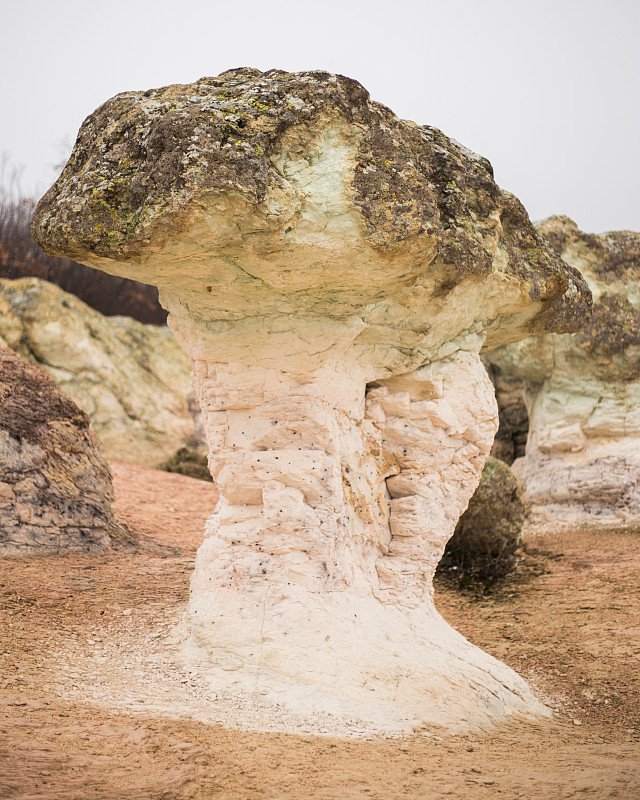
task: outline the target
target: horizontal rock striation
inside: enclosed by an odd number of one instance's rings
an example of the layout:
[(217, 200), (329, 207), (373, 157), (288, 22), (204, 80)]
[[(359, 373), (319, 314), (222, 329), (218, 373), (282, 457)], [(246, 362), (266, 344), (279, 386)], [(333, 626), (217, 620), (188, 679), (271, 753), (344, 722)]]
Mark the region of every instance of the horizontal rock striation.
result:
[(611, 232), (600, 236), (582, 233), (568, 217), (552, 217), (541, 224), (540, 231), (563, 259), (581, 271), (593, 291), (594, 303), (592, 319), (583, 331), (573, 334), (537, 336), (490, 352), (486, 357), (504, 373), (524, 379), (531, 426), (525, 455), (513, 465), (523, 485), (529, 524), (584, 529), (640, 531), (640, 234), (627, 231)]
[(351, 79), (322, 72), (294, 73), (241, 69), (186, 85), (117, 95), (86, 120), (62, 177), (43, 198), (34, 217), (34, 236), (49, 253), (66, 255), (110, 272), (158, 285), (171, 327), (189, 355), (219, 499), (198, 554), (184, 629), (183, 658), (204, 671), (215, 688), (257, 697), (309, 716), (320, 711), (361, 720), (373, 730), (409, 730), (422, 724), (454, 730), (487, 725), (508, 715), (546, 713), (516, 673), (465, 641), (439, 617), (432, 602), (432, 575), (448, 539), (477, 484), (498, 423), (493, 388), (478, 355), (483, 346), (511, 342), (536, 331), (573, 330), (589, 309), (590, 295), (584, 280), (541, 241), (518, 200), (495, 185), (490, 164), (433, 128), (400, 120)]

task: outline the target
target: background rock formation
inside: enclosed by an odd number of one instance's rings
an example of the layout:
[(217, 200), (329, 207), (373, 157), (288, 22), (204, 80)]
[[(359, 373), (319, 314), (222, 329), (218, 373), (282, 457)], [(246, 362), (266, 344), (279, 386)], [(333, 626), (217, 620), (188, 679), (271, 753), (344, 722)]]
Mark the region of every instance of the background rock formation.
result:
[(63, 391), (89, 415), (93, 429), (100, 439), (108, 457), (154, 467), (175, 452), (193, 434), (194, 426), (186, 401), (191, 381), (188, 360), (168, 329), (160, 326), (145, 325), (127, 317), (105, 317), (76, 298), (53, 285), (35, 278), (25, 278), (14, 281), (0, 279), (0, 339), (26, 359), (46, 369)]
[(119, 526), (115, 523), (111, 508), (113, 493), (110, 472), (99, 442), (90, 429), (88, 416), (59, 390), (53, 380), (42, 370), (25, 362), (7, 348), (0, 347), (0, 555), (11, 555), (101, 551), (110, 544), (110, 533), (120, 536)]
[(522, 379), (515, 375), (506, 373), (492, 363), (485, 354), (483, 361), (494, 386), (499, 410), (499, 427), (491, 451), (491, 455), (509, 465), (525, 454), (529, 428), (529, 420), (524, 395), (524, 384)]
[(525, 456), (513, 465), (523, 486), (530, 524), (640, 530), (640, 234), (626, 231), (608, 233), (601, 236), (582, 233), (568, 217), (552, 217), (540, 225), (540, 230), (563, 260), (582, 271), (592, 290), (594, 299), (593, 317), (585, 330), (575, 334), (537, 336), (493, 351), (486, 357), (505, 374), (523, 378), (530, 419), (530, 432)]
[(186, 446), (178, 449), (174, 455), (159, 465), (159, 469), (170, 472), (186, 475), (200, 480), (213, 481), (208, 465), (207, 455), (200, 450), (193, 447), (186, 447)]
[(41, 201), (34, 217), (34, 237), (49, 252), (158, 285), (171, 327), (190, 356), (220, 498), (199, 551), (191, 588), (184, 658), (202, 666), (216, 691), (257, 693), (298, 713), (331, 712), (386, 729), (405, 730), (422, 723), (456, 729), (487, 724), (510, 713), (545, 713), (521, 678), (467, 642), (443, 621), (433, 606), (432, 576), (446, 542), (476, 486), (498, 423), (493, 388), (478, 355), (485, 341), (497, 346), (537, 331), (572, 330), (588, 309), (589, 293), (583, 280), (541, 242), (519, 202), (494, 184), (490, 163), (431, 128), (403, 121), (372, 100), (360, 84), (338, 75), (241, 69), (186, 85), (118, 95), (86, 119), (63, 175)]

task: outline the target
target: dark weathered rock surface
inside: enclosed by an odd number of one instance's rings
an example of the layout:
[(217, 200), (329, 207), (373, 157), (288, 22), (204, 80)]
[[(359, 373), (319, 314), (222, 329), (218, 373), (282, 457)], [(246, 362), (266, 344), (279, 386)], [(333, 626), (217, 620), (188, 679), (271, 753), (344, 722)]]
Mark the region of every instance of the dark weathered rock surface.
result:
[(0, 555), (10, 555), (100, 551), (109, 546), (111, 533), (121, 536), (111, 509), (113, 493), (110, 471), (97, 438), (90, 429), (88, 416), (59, 390), (54, 381), (42, 370), (25, 362), (10, 350), (0, 346)]
[(458, 523), (453, 536), (447, 544), (446, 555), (448, 562), (459, 566), (465, 573), (474, 575), (483, 580), (502, 577), (512, 568), (516, 551), (521, 542), (524, 517), (524, 506), (517, 481), (511, 469), (499, 459), (490, 456), (484, 468), (480, 483)]
[[(107, 271), (122, 273), (121, 262), (137, 262), (128, 273), (161, 287), (173, 287), (180, 266), (159, 272), (149, 246), (156, 252), (207, 218), (207, 207), (219, 197), (218, 217), (233, 210), (234, 224), (198, 237), (197, 249), (203, 258), (210, 254), (237, 262), (239, 240), (244, 239), (245, 259), (273, 260), (274, 247), (280, 251), (278, 262), (296, 258), (310, 226), (301, 212), (305, 197), (295, 188), (302, 170), (312, 167), (327, 145), (334, 150), (335, 168), (343, 172), (364, 242), (382, 257), (406, 258), (408, 277), (427, 256), (442, 296), (463, 279), (484, 277), (497, 269), (528, 298), (529, 312), (516, 310), (487, 331), (490, 341), (521, 337), (522, 331), (573, 330), (582, 324), (591, 297), (580, 275), (544, 246), (517, 198), (495, 185), (491, 164), (431, 127), (400, 120), (354, 80), (322, 72), (289, 73), (278, 70), (237, 69), (190, 84), (116, 95), (87, 118), (60, 178), (38, 204), (32, 227), (35, 240), (51, 255), (72, 256)], [(236, 287), (267, 313), (274, 299), (246, 276)], [(361, 240), (339, 241), (341, 230), (336, 228), (334, 255), (339, 269), (362, 249)], [(369, 279), (364, 287), (355, 284), (350, 300), (366, 304), (381, 296), (380, 286)], [(297, 308), (319, 307), (313, 282), (297, 296)], [(200, 289), (217, 295), (218, 287), (199, 270)], [(278, 272), (274, 281), (283, 291), (296, 273), (286, 277)], [(298, 157), (310, 135), (315, 143), (306, 160)], [(341, 313), (337, 294), (333, 294), (334, 313)]]
[(208, 481), (213, 481), (208, 465), (207, 455), (200, 450), (190, 447), (182, 447), (176, 451), (176, 453), (164, 462), (159, 465), (159, 469), (166, 471), (186, 475), (198, 479)]

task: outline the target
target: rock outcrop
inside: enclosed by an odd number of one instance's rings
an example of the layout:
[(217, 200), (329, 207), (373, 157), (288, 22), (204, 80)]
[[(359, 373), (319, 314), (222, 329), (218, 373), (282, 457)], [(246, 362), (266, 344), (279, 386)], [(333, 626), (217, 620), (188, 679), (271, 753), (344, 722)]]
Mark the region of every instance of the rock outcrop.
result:
[(452, 730), (489, 724), (510, 714), (546, 713), (519, 676), (453, 631), (434, 609), (432, 576), (446, 543), (479, 480), (498, 422), (493, 388), (478, 355), (485, 342), (495, 346), (538, 332), (575, 329), (591, 301), (585, 283), (540, 240), (519, 201), (495, 185), (490, 164), (432, 128), (400, 120), (351, 79), (320, 72), (295, 74), (241, 69), (186, 85), (118, 95), (86, 119), (63, 175), (41, 201), (34, 217), (34, 237), (47, 251), (159, 286), (172, 329), (190, 357), (220, 498), (197, 559), (187, 614), (183, 657), (202, 670), (214, 687), (281, 704), (300, 715), (320, 711), (358, 719), (375, 729), (406, 730), (424, 724)]
[(525, 456), (513, 465), (523, 487), (529, 525), (538, 528), (542, 526), (640, 531), (640, 234), (626, 231), (598, 235), (584, 234), (568, 217), (552, 217), (541, 224), (540, 231), (561, 257), (582, 272), (592, 289), (594, 300), (593, 316), (586, 329), (574, 334), (538, 336), (488, 353), (489, 360), (505, 373), (524, 379), (531, 426)]
[(212, 476), (208, 466), (208, 462), (207, 455), (200, 450), (192, 447), (185, 446), (176, 451), (174, 455), (166, 461), (159, 465), (159, 469), (166, 471), (186, 475), (201, 480), (212, 482)]
[(93, 429), (100, 439), (109, 458), (150, 466), (155, 466), (170, 456), (193, 435), (194, 425), (186, 401), (191, 380), (187, 358), (167, 327), (145, 325), (127, 317), (105, 317), (54, 285), (33, 277), (16, 280), (0, 280), (0, 339), (27, 360), (46, 369), (63, 391), (89, 415)]
[(110, 471), (99, 442), (90, 429), (88, 416), (59, 390), (53, 380), (42, 370), (25, 362), (9, 349), (0, 346), (0, 555), (23, 555), (101, 551), (110, 545), (110, 534), (121, 535), (111, 509), (113, 493)]
[(595, 302), (592, 321), (585, 330), (574, 335), (536, 337), (489, 354), (490, 359), (505, 372), (525, 378), (532, 428), (525, 458), (514, 465), (524, 487), (530, 524), (584, 528), (636, 530), (640, 528), (640, 286), (640, 233), (616, 232), (599, 236), (584, 234), (567, 217), (554, 217), (543, 223), (540, 229), (566, 261), (580, 268), (592, 287)]
[(504, 577), (514, 566), (515, 554), (522, 541), (522, 531), (524, 520), (524, 507), (519, 486), (511, 469), (501, 460), (490, 456), (485, 464), (479, 485), (456, 526), (454, 534), (446, 545), (446, 560), (467, 575), (474, 576), (483, 581)]

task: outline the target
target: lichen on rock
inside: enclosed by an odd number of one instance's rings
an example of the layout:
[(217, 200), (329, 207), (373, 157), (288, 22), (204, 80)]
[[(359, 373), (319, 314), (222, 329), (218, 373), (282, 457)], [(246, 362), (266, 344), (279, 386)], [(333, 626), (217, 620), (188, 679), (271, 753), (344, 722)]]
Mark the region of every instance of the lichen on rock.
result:
[[(496, 187), (490, 163), (431, 127), (401, 121), (387, 108), (371, 100), (363, 86), (348, 78), (320, 72), (297, 73), (234, 70), (190, 84), (116, 95), (85, 120), (63, 174), (40, 202), (32, 232), (50, 254), (73, 254), (115, 273), (119, 263), (136, 262), (136, 272), (162, 288), (175, 286), (178, 242), (190, 231), (201, 233), (190, 245), (190, 264), (184, 288), (218, 294), (223, 279), (232, 278), (254, 303), (275, 293), (267, 289), (294, 289), (297, 297), (268, 297), (282, 306), (317, 309), (319, 299), (309, 270), (300, 286), (295, 279), (306, 251), (328, 234), (336, 272), (362, 260), (367, 281), (359, 282), (350, 274), (355, 304), (363, 305), (387, 295), (394, 282), (399, 290), (418, 284), (427, 265), (433, 287), (445, 295), (465, 273), (477, 278), (495, 271), (504, 276), (504, 289), (517, 287), (521, 308), (501, 320), (500, 338), (518, 337), (507, 325), (544, 329), (545, 312), (554, 311), (554, 331), (563, 326), (556, 317), (581, 310), (588, 294), (580, 278), (543, 245), (518, 199)], [(371, 255), (381, 266), (377, 281), (365, 266)], [(161, 249), (164, 269), (155, 264), (154, 253)], [(348, 195), (348, 208), (339, 208), (339, 195)], [(195, 261), (204, 261), (211, 269), (195, 269)], [(245, 274), (238, 275), (237, 262), (241, 255)], [(257, 274), (251, 268), (256, 260), (261, 265)]]
[(400, 120), (351, 79), (322, 72), (293, 73), (240, 69), (188, 85), (118, 95), (85, 120), (69, 163), (35, 211), (33, 233), (45, 250), (159, 286), (171, 327), (190, 358), (210, 454), (209, 465), (220, 494), (196, 560), (181, 657), (205, 671), (214, 689), (261, 697), (305, 716), (320, 712), (362, 720), (371, 730), (409, 730), (423, 724), (454, 730), (487, 725), (509, 715), (546, 713), (523, 681), (505, 666), (472, 646), (443, 621), (433, 606), (432, 576), (446, 544), (480, 477), (498, 422), (493, 388), (479, 357), (480, 350), (545, 330), (573, 330), (589, 311), (590, 293), (579, 273), (567, 267), (536, 233), (519, 201), (495, 185), (489, 163), (433, 128)]

